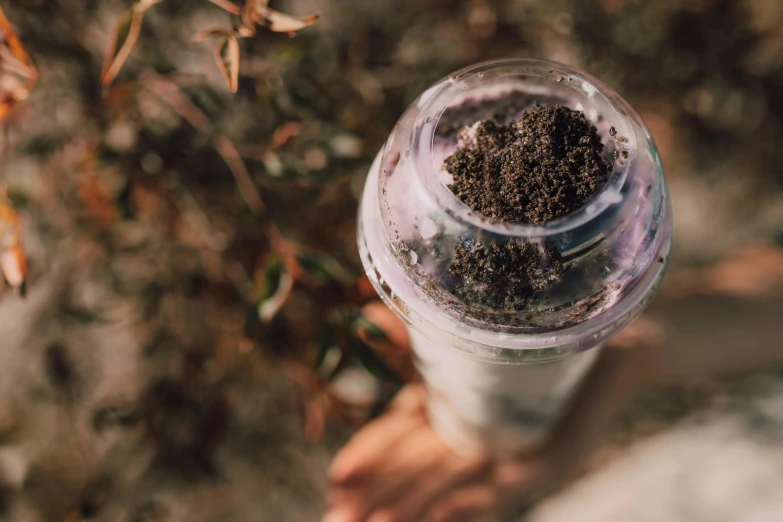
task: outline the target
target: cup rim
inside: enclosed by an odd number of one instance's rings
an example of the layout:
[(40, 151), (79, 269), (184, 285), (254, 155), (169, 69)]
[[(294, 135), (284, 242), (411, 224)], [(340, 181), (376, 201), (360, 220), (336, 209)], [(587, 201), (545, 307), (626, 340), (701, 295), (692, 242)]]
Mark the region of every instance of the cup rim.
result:
[[(633, 174), (636, 152), (642, 144), (637, 143), (632, 121), (638, 118), (632, 108), (609, 87), (590, 75), (560, 63), (537, 59), (514, 58), (491, 60), (466, 67), (439, 81), (426, 91), (420, 103), (411, 141), (411, 157), (414, 177), (420, 188), (436, 200), (439, 207), (454, 219), (501, 236), (527, 238), (544, 238), (571, 231), (599, 218), (613, 206), (610, 198), (600, 198), (601, 194), (612, 191), (619, 193)], [(437, 179), (439, 168), (433, 155), (437, 126), (445, 111), (461, 98), (469, 99), (471, 90), (488, 77), (496, 78), (535, 77), (544, 80), (556, 79), (588, 99), (600, 97), (611, 110), (611, 119), (616, 130), (615, 149), (628, 151), (628, 158), (621, 164), (613, 161), (613, 169), (607, 182), (588, 203), (576, 211), (541, 224), (503, 223), (477, 213), (456, 197), (446, 184)]]

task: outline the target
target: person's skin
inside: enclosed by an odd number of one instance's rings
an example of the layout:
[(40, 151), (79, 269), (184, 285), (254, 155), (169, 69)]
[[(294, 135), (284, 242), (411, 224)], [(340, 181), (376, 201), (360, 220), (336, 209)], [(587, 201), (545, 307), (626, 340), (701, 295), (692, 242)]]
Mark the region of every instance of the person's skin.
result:
[[(472, 521), (520, 503), (529, 494), (543, 490), (572, 465), (585, 450), (591, 446), (625, 400), (656, 373), (660, 332), (650, 323), (638, 321), (608, 343), (563, 420), (543, 448), (531, 455), (496, 461), (486, 457), (461, 455), (454, 452), (439, 439), (428, 422), (425, 409), (426, 391), (421, 384), (409, 385), (401, 391), (387, 413), (362, 428), (336, 456), (329, 475), (328, 511), (323, 522), (449, 522)], [(387, 315), (383, 321), (395, 321)]]

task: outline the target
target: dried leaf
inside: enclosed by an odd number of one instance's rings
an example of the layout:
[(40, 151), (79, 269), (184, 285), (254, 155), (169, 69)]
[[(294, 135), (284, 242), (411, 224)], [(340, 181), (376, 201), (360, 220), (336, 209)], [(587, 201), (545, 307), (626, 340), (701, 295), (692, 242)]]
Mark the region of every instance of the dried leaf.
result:
[(276, 256), (271, 255), (262, 265), (255, 275), (255, 281), (257, 300), (257, 312), (262, 323), (269, 323), (276, 315), (285, 303), (290, 295), (293, 287), (293, 277), (286, 269), (283, 262)]
[(255, 12), (246, 14), (243, 18), (243, 22), (247, 25), (252, 25), (254, 22), (267, 27), (272, 31), (277, 32), (288, 33), (291, 37), (297, 31), (309, 26), (316, 22), (319, 17), (317, 13), (301, 18), (292, 16), (272, 9), (268, 7), (268, 0), (248, 0), (248, 3), (252, 3)]
[(20, 244), (16, 243), (4, 251), (0, 255), (0, 268), (7, 282), (17, 291), (22, 295), (25, 295), (27, 270), (26, 259)]
[(32, 60), (22, 44), (5, 15), (1, 6), (0, 9), (0, 29), (4, 34), (5, 42), (8, 46), (15, 57), (20, 61), (24, 63), (32, 63)]
[(219, 37), (220, 39), (214, 53), (214, 58), (219, 70), (225, 81), (227, 86), (231, 92), (236, 92), (238, 87), (238, 82), (240, 58), (240, 51), (237, 39), (238, 32), (223, 28), (210, 28), (199, 32), (194, 37), (194, 41), (202, 41), (209, 37)]
[(313, 24), (318, 20), (319, 14), (312, 14), (304, 18), (295, 17), (279, 12), (267, 7), (265, 7), (261, 15), (267, 27), (272, 31), (286, 33), (292, 36), (294, 32), (300, 30)]
[(249, 37), (255, 35), (255, 25), (258, 19), (258, 13), (253, 0), (247, 0), (241, 11), (241, 17), (242, 23), (237, 30), (240, 36), (245, 37)]
[(292, 138), (301, 134), (301, 125), (297, 122), (286, 122), (276, 129), (272, 137), (271, 144), (273, 148), (280, 148)]
[(38, 71), (0, 7), (0, 30), (3, 34), (4, 41), (0, 47), (0, 119), (4, 118), (15, 105), (19, 101), (27, 98), (29, 92), (38, 80)]
[(209, 0), (210, 2), (223, 9), (234, 15), (240, 15), (240, 7), (237, 5), (232, 3), (227, 0)]
[(238, 82), (240, 54), (239, 46), (235, 36), (231, 36), (221, 40), (216, 48), (214, 55), (217, 66), (223, 76), (228, 88), (232, 92), (236, 92), (238, 88)]
[(205, 40), (210, 37), (214, 37), (227, 38), (236, 34), (233, 30), (220, 27), (214, 27), (205, 29), (196, 33), (193, 38), (195, 42), (201, 42)]
[(104, 86), (110, 85), (117, 75), (130, 54), (138, 39), (143, 19), (144, 10), (131, 9), (124, 15), (118, 21), (113, 30), (108, 49), (105, 57), (101, 75), (101, 81)]
[(134, 11), (144, 12), (153, 6), (163, 1), (164, 0), (139, 0), (133, 7)]
[(108, 189), (101, 179), (96, 174), (88, 174), (83, 176), (77, 189), (77, 196), (82, 204), (87, 216), (92, 222), (101, 227), (109, 227), (118, 219), (119, 214), (116, 202), (112, 197)]
[[(10, 203), (2, 198), (0, 198), (0, 240), (3, 238), (3, 234), (11, 230), (17, 226), (20, 220), (19, 215)], [(0, 247), (4, 243), (0, 242)]]

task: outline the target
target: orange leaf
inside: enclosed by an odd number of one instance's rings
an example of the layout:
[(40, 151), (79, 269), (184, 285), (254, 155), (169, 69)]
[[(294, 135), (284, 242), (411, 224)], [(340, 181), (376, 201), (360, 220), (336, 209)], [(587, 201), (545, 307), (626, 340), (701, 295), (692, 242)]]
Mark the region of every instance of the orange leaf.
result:
[(0, 29), (3, 33), (4, 41), (0, 47), (0, 119), (4, 118), (18, 101), (25, 99), (30, 91), (37, 81), (38, 77), (38, 71), (0, 7)]
[(77, 196), (81, 202), (89, 219), (101, 227), (109, 227), (118, 217), (118, 213), (116, 205), (112, 198), (105, 184), (96, 175), (86, 175), (81, 181), (77, 190)]
[(20, 61), (29, 64), (33, 63), (31, 59), (12, 27), (5, 15), (1, 6), (0, 9), (0, 29), (3, 31), (7, 45), (11, 50), (14, 56)]
[(4, 251), (0, 256), (0, 268), (6, 280), (12, 287), (23, 295), (25, 292), (25, 286), (27, 271), (26, 259), (23, 250), (18, 242)]
[(5, 202), (0, 198), (0, 235), (4, 231), (9, 229), (17, 225), (19, 221), (19, 216), (15, 209), (7, 202)]
[(105, 58), (101, 74), (101, 81), (104, 86), (110, 85), (117, 75), (130, 54), (138, 39), (143, 19), (143, 10), (132, 9), (119, 19), (114, 28), (108, 49)]

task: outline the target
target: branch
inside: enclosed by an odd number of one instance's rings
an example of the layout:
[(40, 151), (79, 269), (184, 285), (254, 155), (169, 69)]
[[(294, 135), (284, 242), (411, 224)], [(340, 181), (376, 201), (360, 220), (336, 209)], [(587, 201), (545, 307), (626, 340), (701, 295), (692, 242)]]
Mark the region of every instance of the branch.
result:
[(220, 155), (228, 167), (235, 179), (241, 196), (254, 215), (260, 217), (266, 214), (265, 206), (252, 180), (245, 164), (232, 142), (224, 135), (215, 133), (209, 118), (183, 93), (176, 84), (154, 72), (148, 71), (141, 76), (141, 83), (146, 89), (172, 108), (176, 113), (204, 135), (209, 136), (215, 149)]

